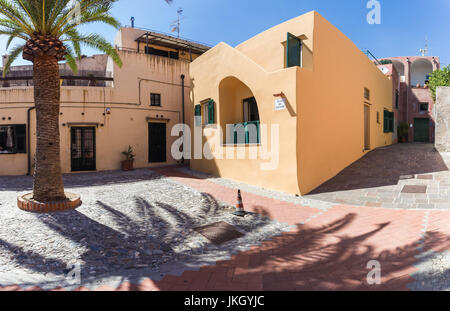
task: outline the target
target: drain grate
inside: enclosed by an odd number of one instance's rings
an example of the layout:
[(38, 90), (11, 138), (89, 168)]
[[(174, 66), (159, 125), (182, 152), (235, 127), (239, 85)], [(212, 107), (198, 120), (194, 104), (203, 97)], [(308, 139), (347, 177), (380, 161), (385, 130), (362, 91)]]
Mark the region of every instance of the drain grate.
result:
[(410, 193), (425, 194), (427, 191), (427, 186), (415, 185), (408, 185), (403, 187), (402, 193)]
[(227, 223), (222, 221), (223, 222), (218, 222), (208, 225), (196, 228), (194, 230), (202, 235), (214, 244), (219, 245), (228, 241), (245, 236), (240, 232), (233, 226)]

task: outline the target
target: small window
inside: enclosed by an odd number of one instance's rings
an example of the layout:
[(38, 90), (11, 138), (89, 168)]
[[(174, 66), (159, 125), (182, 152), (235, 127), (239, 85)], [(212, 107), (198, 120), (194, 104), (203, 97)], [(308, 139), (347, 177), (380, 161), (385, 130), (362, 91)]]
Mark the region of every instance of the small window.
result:
[(377, 124), (380, 124), (380, 112), (377, 111)]
[(419, 106), (419, 112), (428, 112), (429, 110), (429, 104), (427, 103), (420, 103)]
[(366, 100), (370, 100), (370, 90), (368, 88), (364, 88), (364, 97)]
[(394, 112), (390, 112), (386, 110), (384, 110), (384, 133), (393, 133), (394, 131)]
[(215, 124), (215, 102), (212, 100), (208, 100), (202, 104), (203, 108), (203, 123), (204, 125)]
[(302, 41), (298, 38), (290, 33), (287, 33), (286, 54), (286, 66), (287, 68), (297, 66), (302, 67)]
[(26, 153), (26, 125), (9, 125), (1, 126), (0, 124), (0, 154)]
[(156, 106), (160, 107), (161, 105), (161, 94), (151, 93), (151, 106)]

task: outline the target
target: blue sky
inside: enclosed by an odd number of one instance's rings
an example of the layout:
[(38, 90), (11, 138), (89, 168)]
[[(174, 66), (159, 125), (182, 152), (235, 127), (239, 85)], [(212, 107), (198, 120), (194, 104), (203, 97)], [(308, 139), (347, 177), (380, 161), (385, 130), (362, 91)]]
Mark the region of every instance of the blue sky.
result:
[[(200, 0), (174, 0), (173, 5), (167, 5), (164, 0), (119, 0), (113, 10), (113, 15), (117, 17), (123, 25), (129, 25), (131, 16), (135, 17), (136, 26), (170, 33), (172, 23), (176, 18), (176, 12), (179, 7), (183, 7), (185, 19), (182, 21), (181, 36), (212, 45), (223, 41), (233, 46), (273, 26), (312, 10), (316, 10), (343, 32), (361, 49), (369, 50), (378, 58), (393, 56), (408, 56), (419, 55), (419, 49), (425, 46), (425, 37), (428, 37), (429, 55), (440, 56), (442, 65), (448, 65), (450, 61), (450, 0), (379, 0), (381, 4), (381, 25), (369, 25), (365, 19), (369, 11), (366, 7), (368, 0)], [(112, 42), (117, 31), (109, 27), (96, 25), (86, 29), (86, 32), (94, 30), (102, 34)], [(6, 38), (0, 36), (0, 53), (4, 55)], [(84, 54), (94, 54), (95, 50), (85, 49)]]

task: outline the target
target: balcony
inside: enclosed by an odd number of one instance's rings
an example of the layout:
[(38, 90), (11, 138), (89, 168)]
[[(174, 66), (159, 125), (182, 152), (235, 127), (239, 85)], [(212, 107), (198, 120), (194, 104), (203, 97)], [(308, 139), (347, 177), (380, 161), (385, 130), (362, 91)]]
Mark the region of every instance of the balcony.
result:
[(260, 144), (261, 139), (260, 138), (261, 134), (260, 133), (260, 121), (254, 121), (250, 122), (237, 123), (232, 126), (233, 133), (233, 143), (236, 145)]

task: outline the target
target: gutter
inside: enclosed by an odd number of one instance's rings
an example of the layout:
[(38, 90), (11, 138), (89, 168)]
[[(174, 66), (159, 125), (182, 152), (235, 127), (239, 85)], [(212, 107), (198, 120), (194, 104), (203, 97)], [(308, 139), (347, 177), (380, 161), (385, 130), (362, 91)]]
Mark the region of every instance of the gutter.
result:
[[(179, 77), (181, 77), (181, 89), (182, 107), (182, 122), (184, 126), (185, 124), (185, 75), (183, 74)], [(183, 155), (181, 161), (181, 162), (183, 165), (185, 160), (184, 157), (184, 147), (185, 149), (184, 142), (184, 134), (183, 137), (183, 142), (182, 147)]]

